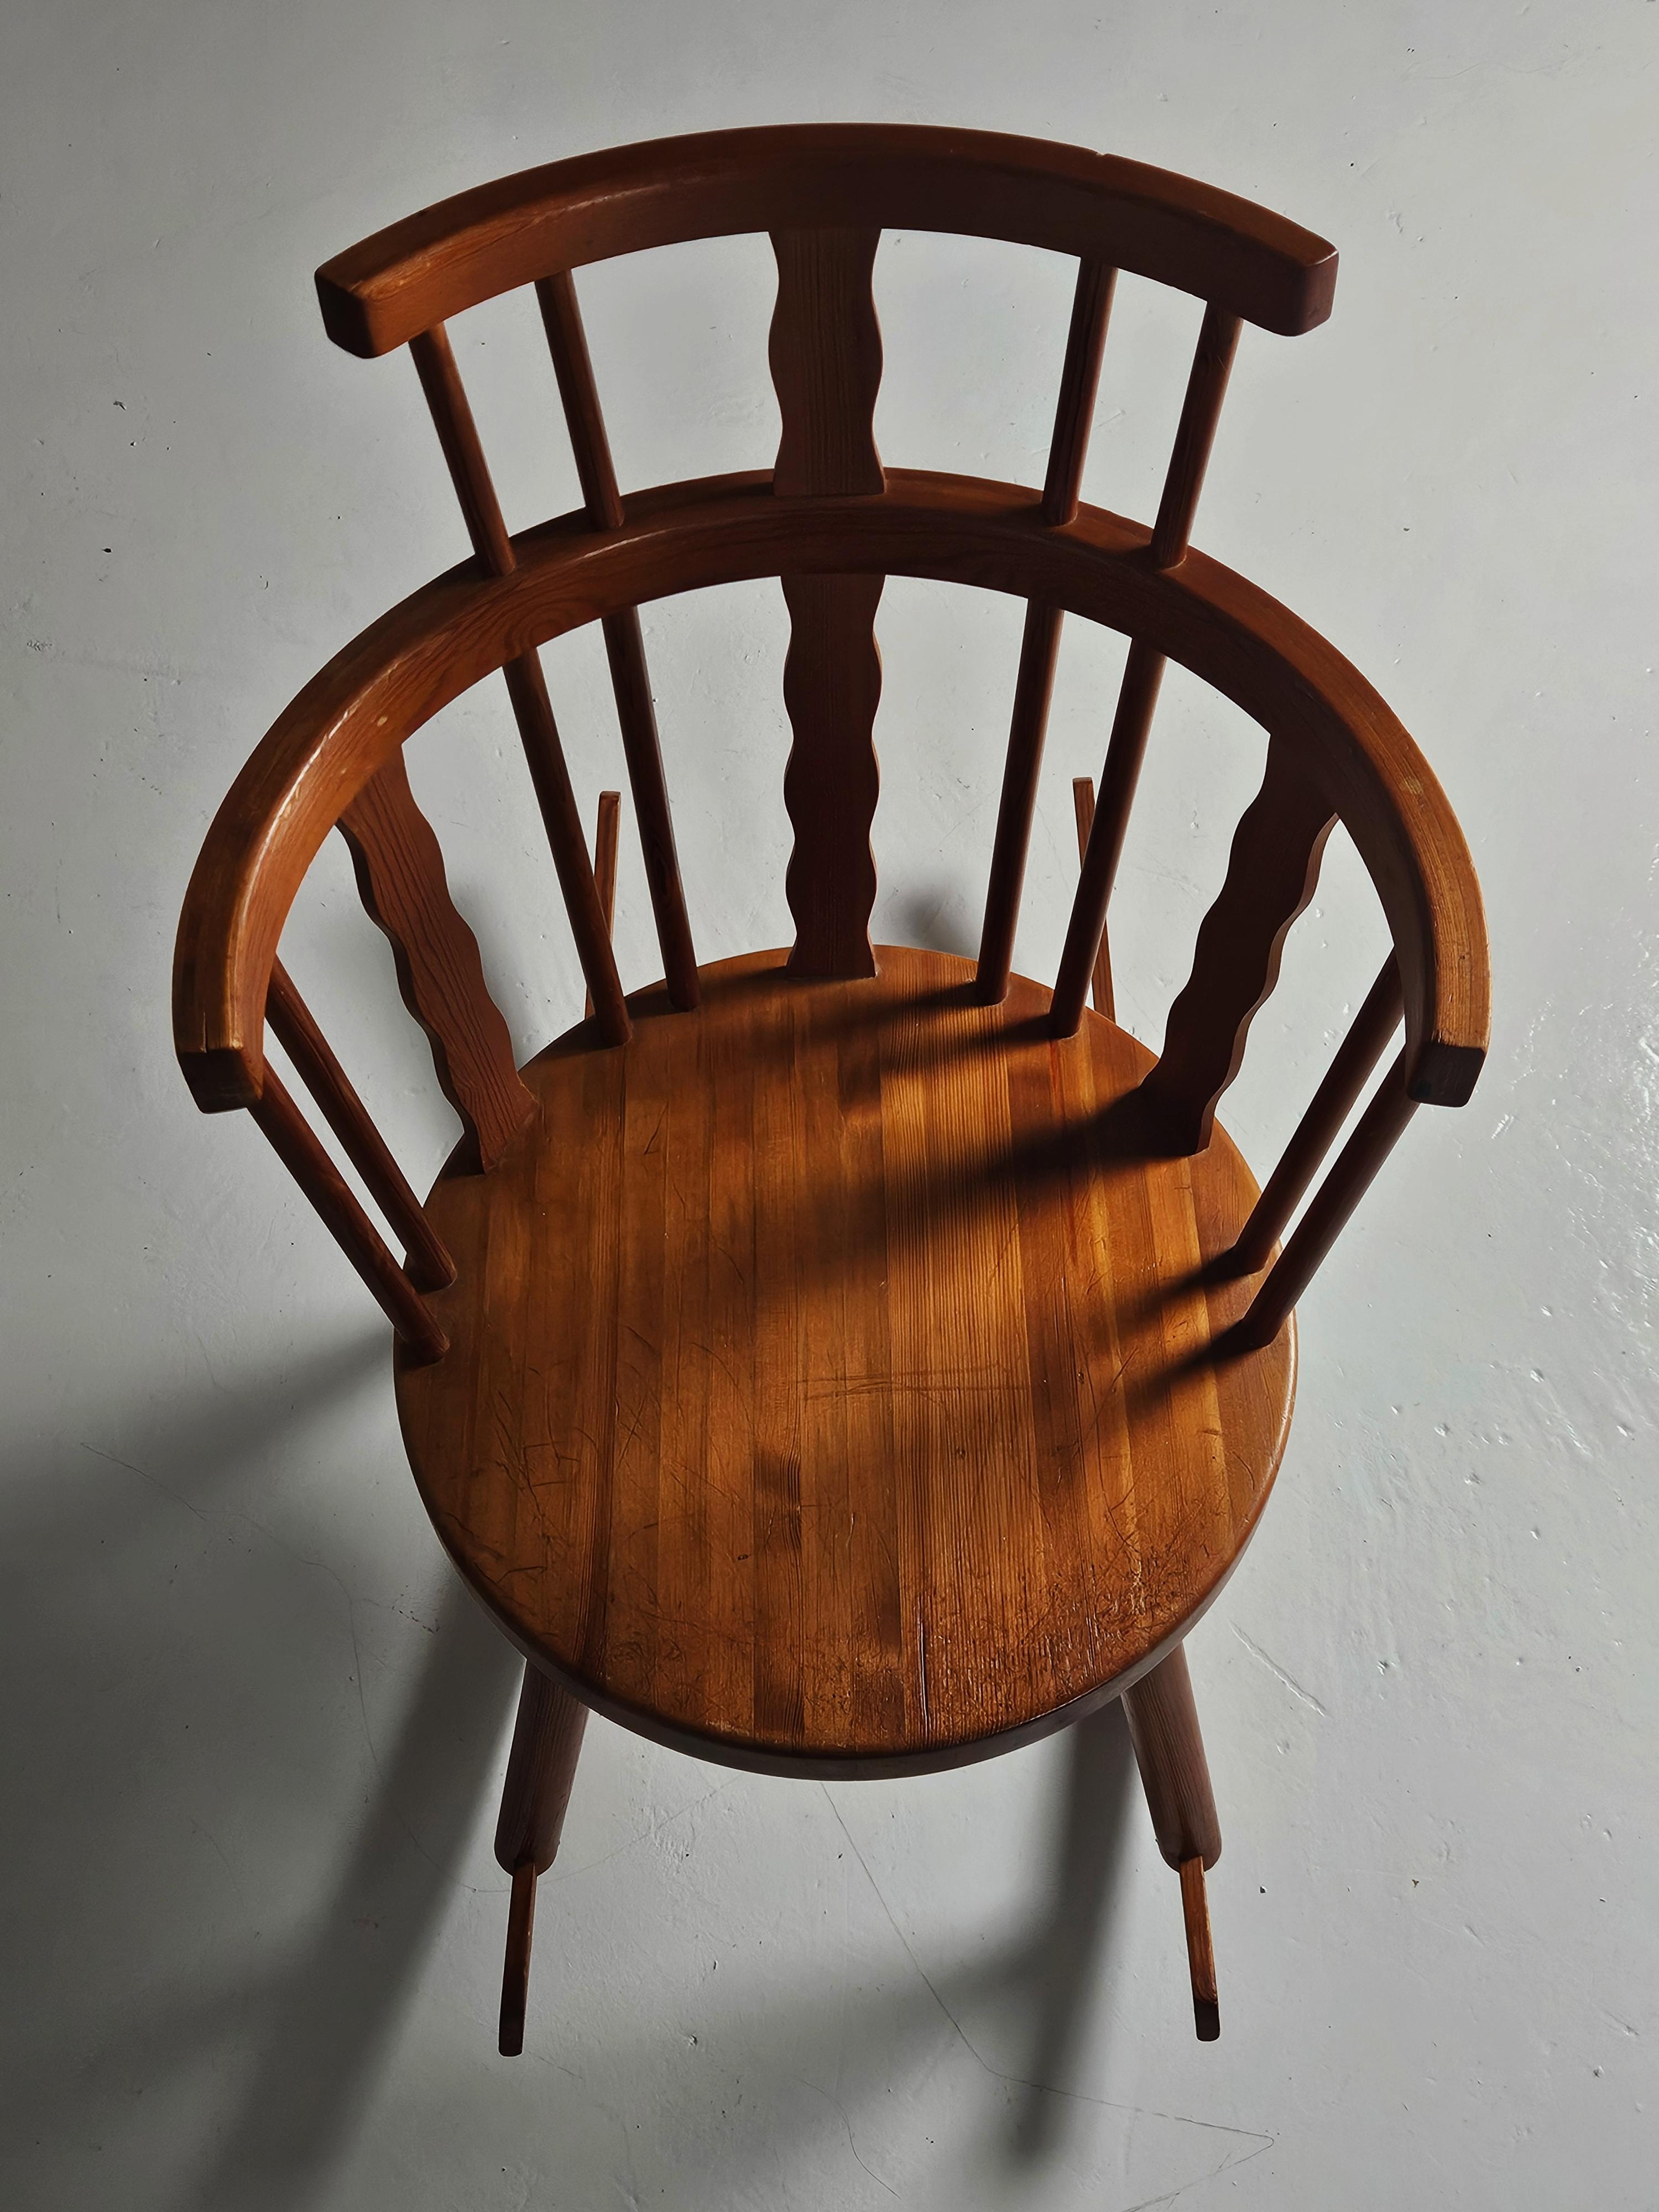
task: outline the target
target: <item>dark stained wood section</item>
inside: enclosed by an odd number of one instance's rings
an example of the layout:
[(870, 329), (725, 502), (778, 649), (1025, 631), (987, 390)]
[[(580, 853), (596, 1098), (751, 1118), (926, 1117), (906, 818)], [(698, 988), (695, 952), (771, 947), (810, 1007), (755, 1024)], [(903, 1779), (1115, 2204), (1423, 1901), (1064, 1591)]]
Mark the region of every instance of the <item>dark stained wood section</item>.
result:
[(496, 1164), (534, 1114), (533, 1102), (517, 1074), (507, 1025), (486, 988), (476, 938), (450, 899), (441, 849), (429, 824), (413, 799), (401, 753), (386, 762), (340, 816), (339, 827), (349, 848), (363, 905), (391, 943), (404, 1002), (428, 1036), (440, 1086), (463, 1121), (468, 1164), (488, 1169)]
[(882, 346), (871, 285), (879, 230), (867, 228), (781, 232), (772, 238), (780, 277), (769, 346), (769, 364), (781, 416), (781, 436), (774, 471), (774, 489), (784, 496), (882, 492), (885, 478), (873, 439), (872, 419), (881, 378)]
[[(612, 790), (600, 793), (596, 823), (593, 860), (594, 878), (607, 932), (613, 932), (620, 831), (620, 793)], [(590, 993), (585, 1004), (584, 1018), (591, 1018), (594, 1011)]]
[(1170, 568), (1184, 559), (1240, 332), (1239, 319), (1212, 306), (1206, 309), (1150, 547), (1154, 567)]
[(1115, 267), (1086, 258), (1080, 265), (1076, 283), (1042, 503), (1043, 521), (1056, 527), (1069, 523), (1077, 513), (1117, 274)]
[[(1115, 1021), (1115, 994), (1108, 939), (1103, 928), (1094, 961), (1091, 981), (1091, 1001), (1096, 1012)], [(1093, 779), (1085, 776), (1073, 779), (1073, 809), (1080, 864), (1086, 859), (1097, 807)]]
[[(880, 785), (872, 733), (880, 693), (880, 661), (872, 626), (884, 580), (878, 576), (808, 574), (785, 571), (781, 578), (792, 625), (782, 688), (793, 738), (784, 779), (785, 805), (795, 834), (785, 889), (798, 931), (790, 969), (805, 976), (869, 975), (875, 966), (867, 929), (877, 884), (869, 836)], [(775, 496), (881, 494), (885, 480), (872, 430), (883, 358), (871, 284), (878, 230), (838, 230), (780, 233), (772, 239), (780, 275), (769, 354), (783, 425), (773, 478)]]
[(798, 931), (790, 959), (791, 972), (806, 976), (867, 975), (875, 971), (867, 927), (878, 884), (870, 834), (880, 784), (872, 733), (881, 690), (881, 664), (872, 624), (884, 581), (881, 577), (795, 575), (782, 580), (792, 628), (782, 689), (793, 736), (783, 783), (785, 806), (796, 835), (786, 875), (786, 896)]
[(616, 255), (702, 237), (781, 229), (871, 227), (992, 237), (1098, 261), (1176, 287), (1274, 331), (1293, 335), (1319, 325), (1330, 313), (1338, 258), (1329, 243), (1265, 209), (1187, 178), (1112, 155), (1006, 134), (912, 125), (844, 124), (781, 126), (699, 134), (603, 151), (494, 181), (401, 221), (330, 260), (315, 280), (326, 330), (336, 343), (362, 356), (383, 353), (466, 307), (549, 274)]
[(1261, 1354), (1216, 1364), (1205, 1349), (1244, 1307), (1247, 1285), (1202, 1284), (1198, 1271), (1233, 1241), (1256, 1194), (1224, 1136), (1195, 1161), (1146, 1157), (1132, 1101), (1149, 1054), (1097, 1016), (1063, 1046), (1042, 1034), (1042, 992), (1019, 980), (999, 1008), (973, 1003), (969, 962), (884, 947), (877, 978), (803, 983), (771, 952), (706, 968), (701, 1011), (668, 1018), (663, 997), (635, 996), (634, 1038), (622, 1054), (596, 1054), (578, 1031), (526, 1070), (542, 1107), (536, 1139), (489, 1177), (445, 1176), (428, 1203), (461, 1272), (434, 1304), (453, 1347), (438, 1370), (399, 1369), (398, 1402), (412, 1464), (445, 1546), (519, 1643), (585, 1699), (666, 1741), (736, 1763), (792, 1771), (893, 1771), (949, 1763), (1043, 1728), (1144, 1664), (1212, 1595), (1255, 1522), (1279, 1461), (1290, 1410), (1294, 1345), (1288, 1329)]
[(529, 1665), (523, 1680), (495, 1839), (496, 1862), (508, 1873), (528, 1863), (538, 1876), (552, 1864), (557, 1851), (587, 1717), (586, 1710), (538, 1669)]
[(1285, 938), (1314, 893), (1323, 848), (1336, 820), (1323, 793), (1302, 776), (1285, 747), (1269, 744), (1262, 787), (1238, 821), (1223, 888), (1199, 929), (1191, 975), (1169, 1012), (1163, 1054), (1145, 1087), (1146, 1100), (1172, 1143), (1182, 1151), (1197, 1151), (1209, 1141), (1216, 1105), (1242, 1064), (1250, 1023), (1275, 986)]
[[(602, 626), (653, 911), (671, 998), (682, 1009), (696, 1004), (696, 963), (682, 884), (654, 708), (637, 610), (629, 608), (604, 619)], [(597, 531), (617, 528), (623, 507), (573, 278), (566, 270), (538, 282), (536, 289), (589, 521)]]
[(513, 1876), (499, 2021), (498, 2048), (503, 2057), (522, 2054), (526, 2011), (537, 1879), (556, 1857), (585, 1731), (587, 1711), (533, 1665), (526, 1666), (495, 1835), (496, 1861)]

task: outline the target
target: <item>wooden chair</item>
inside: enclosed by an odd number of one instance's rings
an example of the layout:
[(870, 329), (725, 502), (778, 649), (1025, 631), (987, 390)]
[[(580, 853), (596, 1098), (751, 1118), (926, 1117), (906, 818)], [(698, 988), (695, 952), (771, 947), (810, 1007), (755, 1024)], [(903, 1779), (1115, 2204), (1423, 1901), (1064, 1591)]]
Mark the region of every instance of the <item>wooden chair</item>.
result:
[[(1134, 163), (1014, 137), (910, 127), (805, 126), (687, 137), (551, 165), (460, 196), (376, 234), (318, 272), (329, 336), (364, 357), (410, 347), (474, 551), (373, 625), (309, 683), (254, 752), (213, 823), (187, 894), (176, 956), (176, 1046), (200, 1107), (249, 1110), (392, 1321), (398, 1404), (415, 1478), (450, 1558), (527, 1660), (495, 1848), (513, 1881), (500, 2047), (520, 2050), (536, 1878), (554, 1859), (588, 1709), (691, 1754), (756, 1771), (840, 1778), (923, 1773), (1028, 1743), (1121, 1694), (1163, 1855), (1180, 1873), (1199, 2035), (1218, 2032), (1204, 1877), (1221, 1844), (1182, 1646), (1255, 1529), (1285, 1448), (1295, 1372), (1294, 1304), (1417, 1105), (1467, 1100), (1486, 1042), (1486, 957), (1478, 887), (1450, 807), (1409, 736), (1355, 669), (1295, 617), (1188, 541), (1242, 321), (1293, 335), (1328, 314), (1336, 256), (1320, 239), (1229, 195)], [(978, 961), (871, 943), (878, 604), (888, 573), (1011, 592), (1027, 610)], [(635, 609), (672, 592), (776, 574), (787, 600), (791, 947), (698, 966)], [(1076, 257), (1077, 284), (1047, 477), (1036, 489), (884, 465), (871, 432), (882, 360), (871, 274), (883, 226), (994, 237)], [(577, 307), (574, 268), (647, 246), (763, 229), (780, 270), (769, 356), (783, 426), (775, 468), (620, 495)], [(445, 703), (503, 673), (590, 994), (588, 1015), (521, 1070), (404, 770), (404, 742)], [(1156, 1056), (1115, 1024), (1103, 922), (1165, 659), (1191, 669), (1266, 727), (1267, 762)], [(464, 1133), (424, 1206), (410, 1188), (276, 956), (285, 918), (310, 862), (337, 825)], [(1338, 820), (1374, 879), (1394, 950), (1263, 1189), (1214, 1117)], [(1061, 615), (1071, 611), (1131, 639), (1100, 787), (1078, 790), (1082, 874), (1053, 994), (1011, 969)], [(446, 318), (533, 283), (586, 504), (515, 538), (507, 532), (445, 331)], [(1163, 496), (1152, 528), (1079, 501), (1115, 271), (1156, 278), (1206, 303)], [(625, 995), (609, 940), (617, 813), (608, 794), (591, 861), (536, 648), (595, 620), (605, 642), (665, 980)], [(264, 1056), (268, 1023), (404, 1252), (398, 1260)], [(1279, 1243), (1401, 1020), (1404, 1041), (1281, 1250)]]

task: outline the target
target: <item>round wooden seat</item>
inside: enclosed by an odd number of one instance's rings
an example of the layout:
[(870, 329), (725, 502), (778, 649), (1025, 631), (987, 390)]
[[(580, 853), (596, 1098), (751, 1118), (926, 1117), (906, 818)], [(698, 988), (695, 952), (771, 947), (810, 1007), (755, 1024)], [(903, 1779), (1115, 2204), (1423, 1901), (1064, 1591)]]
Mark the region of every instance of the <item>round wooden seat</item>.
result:
[(632, 1041), (607, 1049), (584, 1023), (524, 1071), (539, 1110), (520, 1144), (489, 1174), (447, 1170), (428, 1206), (459, 1273), (432, 1302), (452, 1349), (434, 1364), (399, 1358), (398, 1402), (412, 1465), (439, 1533), (463, 1573), (520, 1644), (594, 1705), (660, 1739), (734, 1764), (786, 1771), (920, 1771), (1036, 1735), (1159, 1653), (1214, 1594), (1253, 1528), (1283, 1452), (1295, 1376), (1293, 1323), (1262, 1351), (1218, 1358), (1206, 1349), (1249, 1302), (1249, 1283), (1205, 1283), (1199, 1271), (1231, 1244), (1257, 1194), (1249, 1169), (1223, 1132), (1194, 1158), (1146, 1158), (1132, 1095), (1152, 1055), (1097, 1014), (1063, 1042), (1046, 1034), (1047, 991), (1018, 977), (1001, 1006), (975, 1004), (969, 961), (890, 947), (874, 979), (813, 981), (788, 975), (781, 951), (705, 968), (700, 1010), (676, 1013), (660, 990), (635, 996)]

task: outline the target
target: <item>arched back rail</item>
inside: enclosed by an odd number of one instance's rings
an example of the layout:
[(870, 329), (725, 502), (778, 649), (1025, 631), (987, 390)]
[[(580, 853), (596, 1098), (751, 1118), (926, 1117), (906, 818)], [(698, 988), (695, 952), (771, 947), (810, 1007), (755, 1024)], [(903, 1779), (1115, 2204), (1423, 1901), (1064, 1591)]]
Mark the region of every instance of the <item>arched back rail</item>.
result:
[(326, 329), (337, 343), (362, 356), (380, 356), (471, 306), (538, 279), (625, 253), (718, 235), (872, 226), (981, 236), (1097, 260), (1177, 288), (1274, 333), (1299, 334), (1322, 322), (1330, 312), (1337, 258), (1329, 243), (1273, 213), (1212, 187), (1137, 161), (1013, 136), (922, 126), (864, 124), (781, 126), (692, 135), (598, 153), (520, 173), (454, 197), (385, 228), (324, 264), (316, 279)]

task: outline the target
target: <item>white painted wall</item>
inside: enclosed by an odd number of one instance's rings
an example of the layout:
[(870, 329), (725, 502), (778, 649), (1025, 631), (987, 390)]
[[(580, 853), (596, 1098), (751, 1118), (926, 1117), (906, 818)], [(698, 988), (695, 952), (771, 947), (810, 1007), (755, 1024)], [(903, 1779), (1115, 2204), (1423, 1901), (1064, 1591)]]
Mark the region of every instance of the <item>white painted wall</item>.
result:
[[(54, 2211), (348, 2208), (1652, 2207), (1658, 1808), (1652, 1341), (1658, 797), (1652, 738), (1656, 9), (1638, 0), (1248, 5), (13, 0), (3, 33), (3, 2201)], [(1186, 170), (1285, 210), (1338, 241), (1344, 272), (1333, 321), (1296, 343), (1247, 333), (1198, 536), (1287, 599), (1377, 680), (1419, 735), (1467, 823), (1491, 907), (1498, 990), (1493, 1057), (1474, 1103), (1424, 1115), (1304, 1308), (1303, 1400), (1279, 1493), (1255, 1549), (1192, 1642), (1227, 1838), (1214, 1887), (1225, 2039), (1192, 2041), (1174, 1882), (1157, 1859), (1115, 1720), (949, 1780), (837, 1789), (738, 1778), (594, 1725), (556, 1872), (543, 1886), (529, 2052), (493, 2055), (505, 1884), (489, 1853), (515, 1665), (442, 1568), (401, 1460), (383, 1329), (255, 1133), (200, 1120), (172, 1061), (165, 990), (174, 919), (201, 832), (259, 732), (299, 684), (386, 605), (463, 549), (412, 374), (325, 343), (309, 291), (315, 263), (383, 221), (504, 170), (602, 144), (727, 123), (829, 117), (955, 121), (1073, 140)], [(890, 586), (883, 626), (883, 926), (891, 934), (970, 940), (994, 811), (1018, 611), (915, 584)], [(892, 459), (1036, 477), (1047, 434), (1071, 275), (1042, 257), (920, 236), (890, 239), (878, 267), (890, 374), (878, 430)], [(733, 591), (651, 614), (648, 636), (704, 956), (781, 939), (781, 620), (772, 587)], [(581, 281), (625, 479), (766, 463), (774, 441), (764, 246), (722, 242), (591, 272)], [(415, 774), (525, 1049), (574, 1017), (574, 972), (501, 701), (453, 711), (411, 748)], [(1153, 1037), (1258, 762), (1257, 734), (1190, 683), (1171, 682), (1115, 925), (1130, 1018)], [(418, 1036), (331, 857), (300, 913), (292, 963), (414, 1167), (428, 1173), (449, 1139)], [(1382, 934), (1356, 866), (1335, 860), (1229, 1118), (1258, 1158), (1373, 972)], [(1153, 496), (1196, 308), (1126, 282), (1089, 472), (1091, 496), (1145, 514)], [(572, 502), (533, 318), (501, 303), (458, 327), (515, 525)], [(1070, 775), (1097, 765), (1120, 647), (1069, 635), (1019, 964), (1047, 974), (1071, 883)], [(585, 805), (620, 777), (602, 664), (591, 639), (547, 657)], [(620, 922), (629, 979), (653, 958), (631, 863)]]

